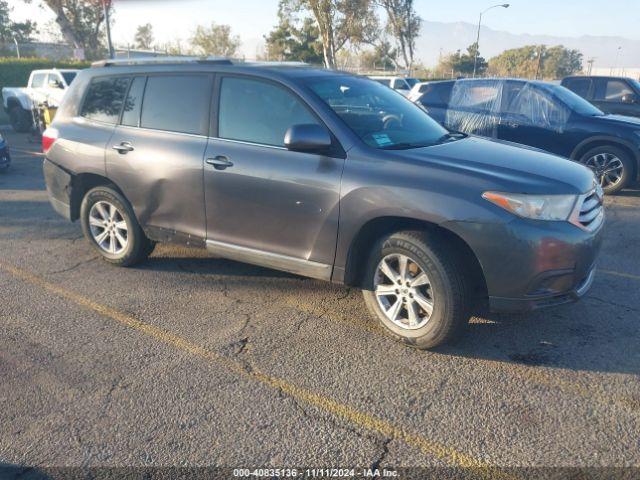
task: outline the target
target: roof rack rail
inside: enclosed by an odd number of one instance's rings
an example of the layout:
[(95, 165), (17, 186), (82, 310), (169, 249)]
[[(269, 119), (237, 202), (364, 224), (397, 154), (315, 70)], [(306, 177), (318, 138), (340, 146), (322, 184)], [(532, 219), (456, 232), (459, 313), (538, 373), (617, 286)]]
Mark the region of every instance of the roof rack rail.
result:
[(94, 62), (90, 66), (95, 67), (124, 66), (143, 65), (183, 64), (193, 63), (208, 64), (233, 65), (233, 61), (225, 57), (206, 57), (184, 56), (159, 56), (157, 57), (125, 58), (123, 59), (107, 59)]

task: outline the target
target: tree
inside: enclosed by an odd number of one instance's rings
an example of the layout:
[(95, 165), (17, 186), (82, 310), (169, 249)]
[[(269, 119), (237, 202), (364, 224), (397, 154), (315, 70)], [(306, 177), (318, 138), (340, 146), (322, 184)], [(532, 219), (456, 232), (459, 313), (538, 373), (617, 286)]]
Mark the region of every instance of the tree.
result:
[(238, 51), (241, 44), (240, 37), (232, 34), (230, 25), (220, 25), (212, 23), (210, 27), (206, 27), (198, 25), (191, 39), (191, 43), (197, 53), (203, 55), (207, 55), (229, 57), (233, 57), (238, 55)]
[(507, 50), (490, 60), (489, 69), (492, 74), (503, 76), (513, 76), (527, 78), (556, 79), (582, 71), (582, 54), (577, 50), (567, 49), (561, 45), (548, 48), (544, 45), (529, 45), (519, 48)]
[(279, 7), (279, 23), (265, 38), (267, 54), (267, 59), (277, 59), (283, 61), (300, 61), (310, 63), (322, 63), (323, 59), (322, 52), (322, 44), (319, 39), (319, 31), (312, 18), (305, 18), (300, 27), (297, 27), (287, 15)]
[(397, 60), (398, 56), (398, 51), (393, 47), (389, 41), (383, 39), (370, 50), (364, 51), (360, 56), (360, 66), (366, 69), (377, 70), (393, 70), (397, 68), (398, 64)]
[(439, 71), (443, 71), (447, 73), (451, 72), (456, 76), (460, 75), (464, 76), (472, 74), (474, 70), (474, 63), (476, 60), (476, 52), (477, 54), (477, 62), (476, 73), (480, 75), (484, 74), (487, 70), (487, 62), (479, 53), (476, 42), (474, 43), (467, 48), (467, 52), (462, 54), (460, 50), (452, 54), (446, 56), (441, 59), (437, 69)]
[(134, 38), (134, 42), (136, 47), (141, 49), (150, 50), (153, 46), (154, 39), (153, 30), (153, 26), (149, 23), (138, 26)]
[(395, 40), (398, 46), (399, 54), (401, 54), (404, 61), (404, 65), (407, 69), (411, 69), (414, 63), (415, 41), (420, 33), (420, 28), (422, 24), (422, 18), (418, 16), (413, 7), (413, 0), (377, 0), (377, 2), (385, 11), (387, 15), (387, 23), (386, 28), (389, 33)]
[(314, 19), (320, 35), (324, 62), (327, 68), (336, 68), (336, 54), (348, 44), (355, 46), (364, 43), (372, 42), (378, 27), (377, 18), (374, 11), (372, 0), (281, 0), (281, 7), (284, 13), (292, 17), (299, 12)]
[(31, 41), (33, 33), (36, 33), (36, 23), (31, 21), (21, 22), (15, 22), (9, 17), (13, 9), (8, 4), (7, 0), (0, 0), (0, 43), (13, 43), (14, 39), (20, 43)]
[[(83, 48), (87, 59), (95, 59), (103, 56), (104, 48), (103, 40), (105, 35), (103, 31), (104, 23), (104, 4), (111, 13), (112, 9), (112, 0), (41, 0), (55, 15), (57, 23), (66, 42), (76, 48)], [(32, 0), (24, 0), (29, 2)]]

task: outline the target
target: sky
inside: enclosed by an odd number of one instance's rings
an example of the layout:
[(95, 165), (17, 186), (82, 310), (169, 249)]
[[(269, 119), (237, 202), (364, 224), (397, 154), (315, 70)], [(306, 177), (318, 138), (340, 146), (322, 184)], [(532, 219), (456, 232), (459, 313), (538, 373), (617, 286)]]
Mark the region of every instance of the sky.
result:
[[(112, 34), (115, 45), (122, 46), (132, 42), (137, 25), (149, 22), (153, 25), (155, 37), (160, 44), (177, 39), (187, 41), (197, 24), (221, 23), (231, 25), (233, 32), (240, 36), (243, 43), (242, 52), (249, 57), (254, 56), (263, 36), (277, 23), (277, 0), (113, 0), (115, 7), (115, 22)], [(523, 33), (568, 36), (594, 35), (617, 36), (640, 40), (640, 0), (513, 0), (509, 9), (497, 8), (485, 14), (482, 24), (490, 28), (518, 34)], [(445, 22), (460, 22), (477, 23), (479, 11), (492, 5), (496, 1), (474, 0), (415, 0), (415, 9), (425, 20)], [(32, 5), (25, 4), (20, 0), (10, 0), (16, 20), (30, 18), (43, 25), (54, 19), (49, 10), (37, 6), (39, 0), (34, 0)]]

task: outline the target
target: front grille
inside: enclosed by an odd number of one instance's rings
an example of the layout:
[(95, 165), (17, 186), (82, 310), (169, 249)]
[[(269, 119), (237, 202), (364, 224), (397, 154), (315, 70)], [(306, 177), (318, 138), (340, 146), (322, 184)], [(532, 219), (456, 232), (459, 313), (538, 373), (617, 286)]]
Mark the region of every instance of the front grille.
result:
[(588, 230), (592, 231), (598, 228), (602, 222), (604, 215), (603, 197), (600, 193), (598, 188), (592, 192), (581, 198), (581, 202), (576, 220), (579, 225)]

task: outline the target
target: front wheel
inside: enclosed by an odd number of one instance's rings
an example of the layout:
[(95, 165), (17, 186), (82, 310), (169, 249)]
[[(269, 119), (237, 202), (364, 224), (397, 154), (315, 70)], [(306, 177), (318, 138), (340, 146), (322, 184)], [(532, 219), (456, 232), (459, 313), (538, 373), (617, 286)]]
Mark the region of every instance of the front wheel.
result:
[(84, 234), (94, 249), (108, 262), (120, 266), (130, 266), (145, 260), (153, 249), (154, 244), (146, 237), (126, 199), (114, 189), (106, 186), (100, 186), (89, 191), (85, 196), (82, 202), (80, 215)]
[(633, 167), (632, 161), (629, 155), (623, 150), (614, 146), (602, 146), (591, 149), (582, 156), (579, 161), (593, 171), (596, 178), (606, 194), (613, 194), (618, 192), (627, 186), (630, 182), (632, 177)]
[(363, 293), (368, 308), (389, 334), (408, 345), (424, 350), (452, 341), (463, 331), (469, 320), (469, 289), (462, 267), (455, 254), (442, 238), (437, 235), (424, 232), (405, 231), (392, 234), (384, 238), (374, 247), (368, 262)]

